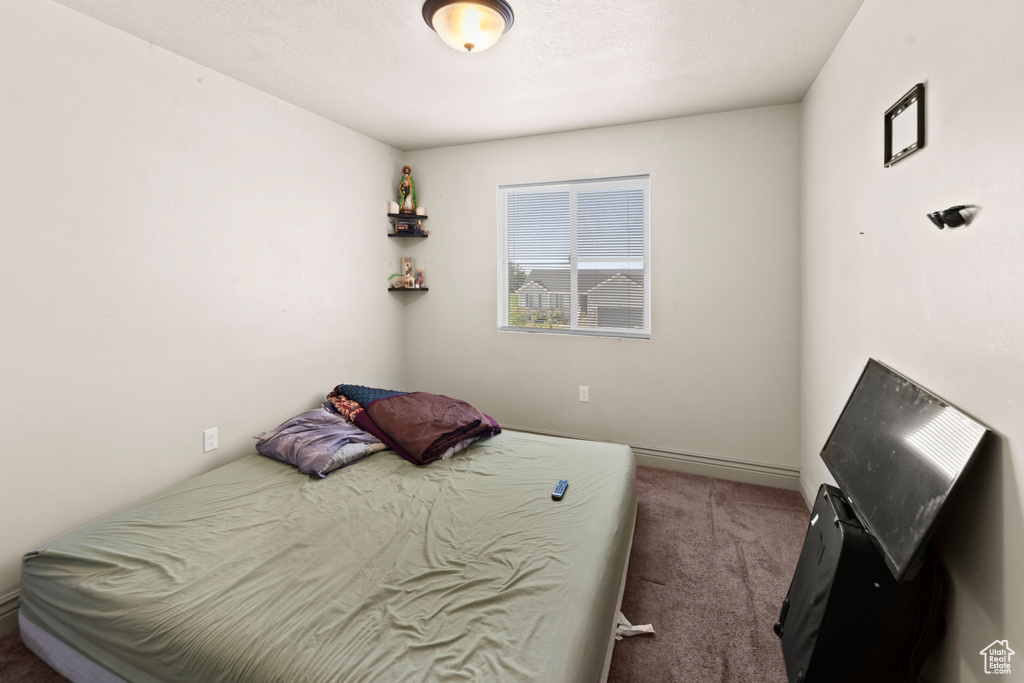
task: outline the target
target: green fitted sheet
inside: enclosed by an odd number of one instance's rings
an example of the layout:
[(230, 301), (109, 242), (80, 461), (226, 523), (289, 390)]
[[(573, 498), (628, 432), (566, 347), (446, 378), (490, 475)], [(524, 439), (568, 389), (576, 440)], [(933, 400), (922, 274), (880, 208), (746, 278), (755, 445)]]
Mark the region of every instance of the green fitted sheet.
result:
[[(597, 681), (601, 674), (636, 510), (634, 459), (629, 447), (506, 432), (446, 460), (418, 468), (386, 450), (318, 481), (260, 455), (251, 455), (166, 490), (50, 542), (23, 557), (20, 609), (33, 623), (117, 675), (132, 681)], [(553, 502), (549, 494), (560, 477), (570, 481), (564, 500)]]

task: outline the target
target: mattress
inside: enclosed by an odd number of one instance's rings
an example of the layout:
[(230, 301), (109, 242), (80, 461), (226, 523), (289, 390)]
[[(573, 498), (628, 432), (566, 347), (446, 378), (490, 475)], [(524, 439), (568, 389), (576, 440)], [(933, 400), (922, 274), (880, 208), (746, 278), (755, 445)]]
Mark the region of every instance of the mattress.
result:
[[(636, 507), (634, 458), (628, 447), (506, 431), (447, 460), (419, 468), (386, 450), (321, 479), (310, 478), (283, 464), (254, 454), (168, 489), (45, 544), (23, 557), (19, 616), (44, 634), (117, 676), (129, 681), (427, 681), (516, 680), (595, 681), (601, 678), (628, 555)], [(553, 502), (550, 493), (560, 477), (571, 482), (563, 500)]]

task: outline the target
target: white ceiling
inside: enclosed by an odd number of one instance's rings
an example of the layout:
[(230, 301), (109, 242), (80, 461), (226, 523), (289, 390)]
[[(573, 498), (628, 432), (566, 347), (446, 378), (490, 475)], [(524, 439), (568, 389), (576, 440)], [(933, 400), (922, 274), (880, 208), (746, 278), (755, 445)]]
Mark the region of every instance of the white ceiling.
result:
[(64, 5), (404, 151), (482, 141), (796, 102), (800, 102), (864, 0), (510, 0), (516, 20), (496, 46), (479, 54), (458, 53), (445, 45), (421, 19), (421, 0), (55, 0)]

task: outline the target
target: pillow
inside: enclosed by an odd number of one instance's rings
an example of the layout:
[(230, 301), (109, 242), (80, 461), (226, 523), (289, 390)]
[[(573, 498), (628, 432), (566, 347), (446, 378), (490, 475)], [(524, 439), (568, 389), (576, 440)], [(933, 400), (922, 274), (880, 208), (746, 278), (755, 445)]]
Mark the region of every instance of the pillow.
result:
[(333, 471), (386, 448), (380, 440), (337, 415), (323, 408), (299, 414), (270, 432), (257, 435), (256, 450), (263, 455), (296, 466), (302, 473), (323, 477)]

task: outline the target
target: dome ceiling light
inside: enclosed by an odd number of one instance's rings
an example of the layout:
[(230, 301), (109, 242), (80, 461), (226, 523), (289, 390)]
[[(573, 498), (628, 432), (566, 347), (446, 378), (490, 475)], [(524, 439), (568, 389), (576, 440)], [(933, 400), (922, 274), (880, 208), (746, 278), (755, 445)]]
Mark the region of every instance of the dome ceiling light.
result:
[(504, 0), (426, 0), (423, 5), (422, 12), (425, 21), (441, 38), (447, 44), (454, 49), (467, 52), (480, 52), (493, 46), (498, 40), (512, 25), (514, 18), (511, 6)]

